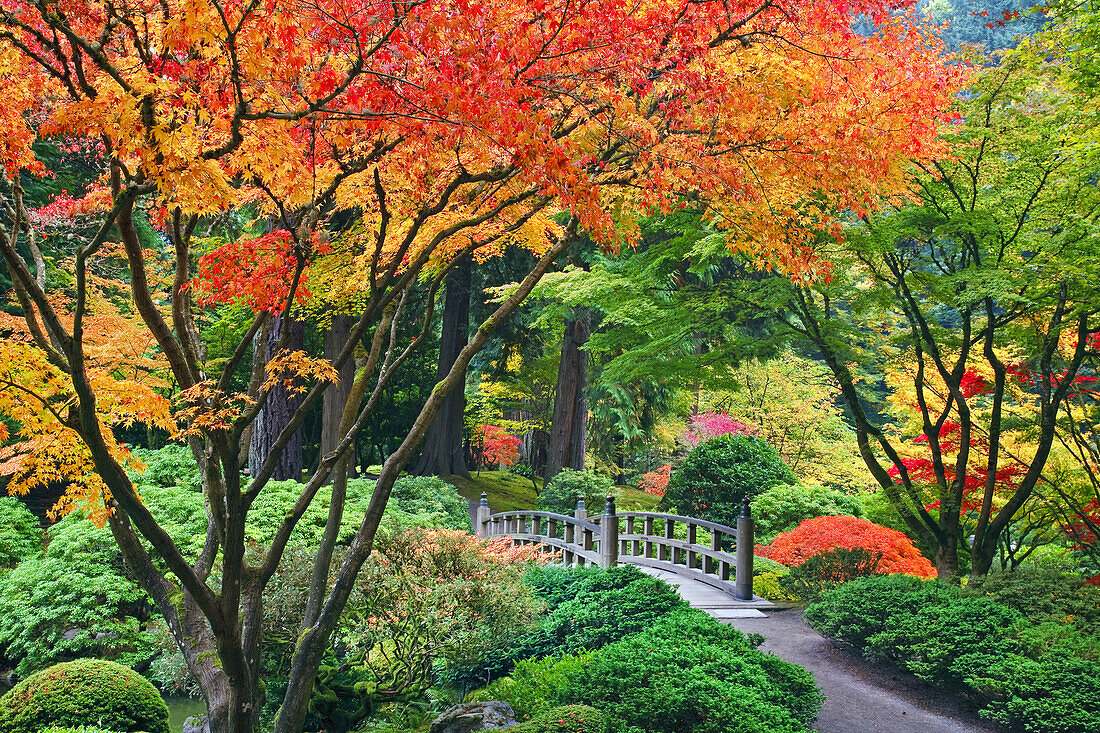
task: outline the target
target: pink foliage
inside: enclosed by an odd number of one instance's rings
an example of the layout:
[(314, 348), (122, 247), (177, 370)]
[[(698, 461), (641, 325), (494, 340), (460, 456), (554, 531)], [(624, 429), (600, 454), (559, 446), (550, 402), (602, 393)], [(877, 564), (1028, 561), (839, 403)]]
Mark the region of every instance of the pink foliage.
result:
[(711, 439), (728, 434), (750, 435), (754, 433), (753, 428), (731, 417), (724, 412), (707, 412), (694, 415), (689, 419), (689, 429), (684, 433), (683, 440), (692, 448)]

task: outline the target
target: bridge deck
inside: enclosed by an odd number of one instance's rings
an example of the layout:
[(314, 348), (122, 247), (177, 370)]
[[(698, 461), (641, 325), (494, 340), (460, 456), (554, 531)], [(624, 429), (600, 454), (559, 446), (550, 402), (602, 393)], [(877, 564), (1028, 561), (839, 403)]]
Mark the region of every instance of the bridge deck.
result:
[(638, 566), (642, 572), (665, 581), (676, 588), (679, 594), (693, 607), (704, 611), (718, 620), (725, 620), (741, 618), (763, 618), (767, 616), (762, 611), (774, 608), (774, 604), (758, 596), (751, 601), (738, 600), (726, 593), (706, 583), (671, 572), (655, 568)]

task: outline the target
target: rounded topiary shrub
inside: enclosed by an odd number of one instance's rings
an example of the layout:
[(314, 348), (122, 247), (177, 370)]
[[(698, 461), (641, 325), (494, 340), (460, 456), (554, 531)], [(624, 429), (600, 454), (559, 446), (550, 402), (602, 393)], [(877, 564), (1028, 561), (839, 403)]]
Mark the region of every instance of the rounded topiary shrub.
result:
[(678, 514), (705, 519), (734, 527), (741, 508), (741, 500), (747, 496), (751, 499), (780, 484), (796, 484), (797, 478), (773, 447), (756, 436), (728, 434), (707, 441), (696, 446), (672, 473), (665, 495), (660, 505), (662, 509)]
[(569, 515), (574, 513), (579, 495), (584, 497), (588, 515), (602, 515), (607, 495), (614, 494), (611, 478), (592, 472), (563, 469), (546, 486), (538, 497), (538, 505), (540, 510)]
[(25, 679), (0, 699), (0, 733), (36, 733), (52, 726), (96, 725), (120, 733), (169, 733), (167, 705), (153, 685), (129, 668), (106, 660), (81, 659), (52, 666)]

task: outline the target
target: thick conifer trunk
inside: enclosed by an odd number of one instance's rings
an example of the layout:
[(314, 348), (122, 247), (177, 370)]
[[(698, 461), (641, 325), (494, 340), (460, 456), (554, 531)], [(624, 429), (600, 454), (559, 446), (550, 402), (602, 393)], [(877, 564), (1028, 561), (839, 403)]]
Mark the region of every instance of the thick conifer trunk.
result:
[[(470, 475), (466, 463), (463, 443), (465, 398), (464, 390), (456, 389), (449, 397), (428, 430), (421, 455), (412, 473), (423, 476), (445, 476), (455, 474), (466, 477)], [(468, 343), (468, 327), (472, 272), (472, 260), (468, 256), (457, 263), (447, 278), (437, 380), (442, 380), (450, 371), (463, 347)]]
[[(249, 452), (249, 465), (253, 475), (267, 459), (273, 445), (284, 427), (288, 424), (301, 403), (301, 395), (290, 393), (281, 382), (273, 387), (265, 405), (258, 415), (252, 428)], [(281, 315), (273, 319), (271, 331), (266, 339), (260, 337), (255, 344), (255, 358), (266, 363), (274, 354), (285, 330), (290, 330), (285, 347), (288, 351), (303, 349), (304, 331), (302, 323), (291, 319), (288, 323)], [(272, 478), (276, 480), (301, 480), (303, 465), (302, 437), (300, 428), (280, 456)]]
[(590, 317), (586, 314), (581, 318), (566, 321), (555, 398), (546, 463), (543, 475), (547, 483), (564, 468), (583, 470), (586, 445), (586, 431), (587, 409), (585, 394), (587, 375), (587, 352), (582, 349), (590, 335)]

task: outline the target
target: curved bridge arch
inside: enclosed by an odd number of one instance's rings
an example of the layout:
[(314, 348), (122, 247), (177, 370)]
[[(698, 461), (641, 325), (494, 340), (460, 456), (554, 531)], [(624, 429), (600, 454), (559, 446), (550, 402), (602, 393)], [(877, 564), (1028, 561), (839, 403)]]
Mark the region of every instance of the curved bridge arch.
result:
[(483, 492), (477, 515), (478, 535), (484, 537), (508, 536), (514, 544), (535, 544), (560, 553), (565, 564), (596, 564), (606, 568), (622, 564), (632, 564), (666, 571), (708, 584), (743, 602), (753, 600), (752, 578), (754, 531), (748, 499), (744, 500), (736, 528), (692, 517), (650, 512), (616, 512), (613, 496), (609, 496), (602, 515), (588, 516), (582, 500), (573, 516), (531, 510), (491, 513)]

